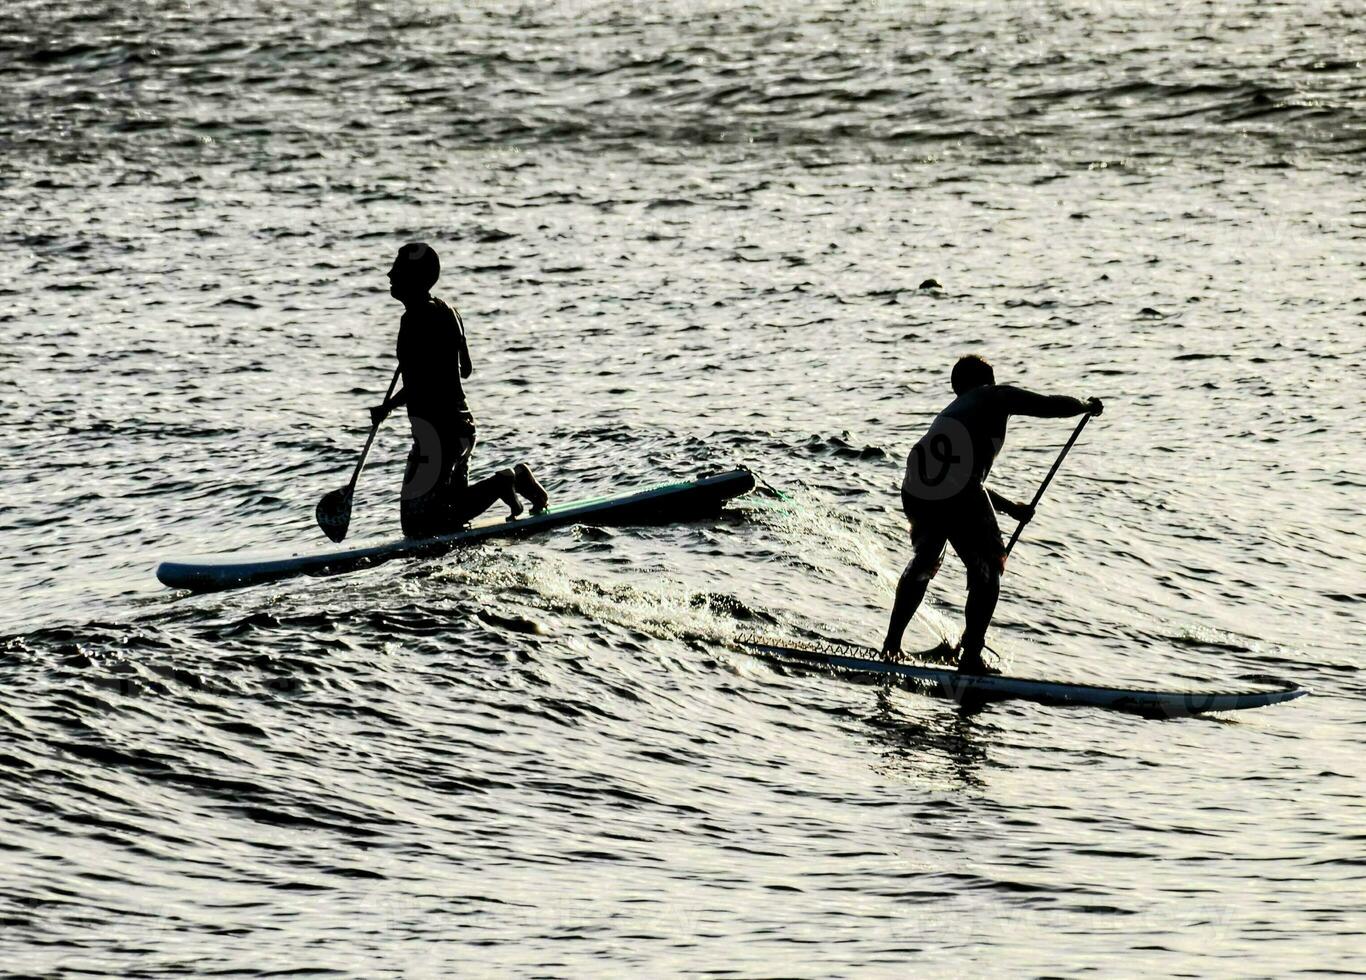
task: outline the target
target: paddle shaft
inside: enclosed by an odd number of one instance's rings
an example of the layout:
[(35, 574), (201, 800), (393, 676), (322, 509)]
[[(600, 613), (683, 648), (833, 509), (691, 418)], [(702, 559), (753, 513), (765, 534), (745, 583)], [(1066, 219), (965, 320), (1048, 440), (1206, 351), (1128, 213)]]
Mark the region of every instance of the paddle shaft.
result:
[[(1034, 496), (1030, 506), (1031, 510), (1036, 507), (1069, 451), (1077, 440), (1092, 415), (1088, 412), (1083, 417), (1066, 443)], [(1005, 554), (1008, 556), (1019, 538), (1028, 521), (1020, 521), (1015, 529), (1005, 549)]]
[[(373, 424), (356, 465), (346, 491), (349, 497), (353, 491), (379, 427), (379, 422)], [(400, 375), (401, 367), (396, 367), (395, 371), (387, 390), (384, 400), (387, 403), (392, 395)]]

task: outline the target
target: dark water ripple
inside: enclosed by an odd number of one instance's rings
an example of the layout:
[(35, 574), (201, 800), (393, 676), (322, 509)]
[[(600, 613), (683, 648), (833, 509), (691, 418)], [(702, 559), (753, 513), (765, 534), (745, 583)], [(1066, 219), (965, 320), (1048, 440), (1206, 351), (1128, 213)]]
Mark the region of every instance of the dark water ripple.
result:
[[(915, 10), (844, 3), (464, 4), (89, 2), (74, 6), (16, 0), (0, 13), (0, 537), (9, 559), (0, 566), (0, 950), (15, 975), (320, 974), (1076, 975), (1084, 971), (1245, 976), (1358, 970), (1361, 926), (1362, 487), (1366, 130), (1358, 3), (936, 3)], [(936, 700), (738, 658), (723, 642), (743, 630), (875, 641), (905, 549), (895, 490), (903, 454), (944, 399), (952, 357), (975, 348), (1031, 387), (1101, 393), (1110, 407), (1074, 452), (1012, 562), (993, 643), (1018, 673), (1172, 686), (1292, 676), (1316, 696), (1244, 718), (1170, 722), (1006, 703), (966, 715)], [(792, 494), (786, 507), (757, 497), (702, 525), (572, 532), (411, 564), (208, 597), (169, 596), (150, 577), (158, 557), (317, 547), (312, 505), (344, 479), (388, 370), (395, 317), (381, 277), (395, 243), (420, 236), (439, 244), (445, 294), (466, 312), (478, 364), (471, 391), (484, 435), (476, 468), (531, 459), (556, 494), (578, 496), (743, 461)], [(359, 488), (353, 537), (392, 536), (405, 438), (384, 430)], [(997, 471), (1001, 490), (1024, 495), (1050, 464), (1066, 427), (1022, 420)], [(951, 560), (927, 610), (926, 629), (954, 630), (963, 588)]]

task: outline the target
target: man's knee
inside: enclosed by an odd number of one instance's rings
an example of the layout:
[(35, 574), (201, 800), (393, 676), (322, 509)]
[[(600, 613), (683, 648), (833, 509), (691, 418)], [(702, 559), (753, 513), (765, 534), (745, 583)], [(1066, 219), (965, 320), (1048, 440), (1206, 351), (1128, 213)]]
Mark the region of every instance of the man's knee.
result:
[(901, 576), (903, 580), (918, 582), (928, 582), (936, 576), (942, 564), (942, 554), (935, 556), (923, 556), (917, 553), (905, 567)]

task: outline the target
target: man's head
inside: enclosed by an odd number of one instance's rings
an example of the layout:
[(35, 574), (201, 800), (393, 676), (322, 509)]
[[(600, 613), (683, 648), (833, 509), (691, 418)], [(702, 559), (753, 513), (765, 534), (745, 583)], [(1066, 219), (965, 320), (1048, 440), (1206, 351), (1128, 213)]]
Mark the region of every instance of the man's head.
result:
[(430, 246), (421, 242), (411, 242), (401, 247), (388, 274), (391, 295), (401, 300), (407, 297), (418, 297), (426, 295), (439, 278), (440, 264), (438, 256)]
[(951, 381), (955, 394), (961, 395), (982, 385), (995, 385), (994, 372), (990, 364), (980, 355), (966, 355), (959, 359), (952, 370)]

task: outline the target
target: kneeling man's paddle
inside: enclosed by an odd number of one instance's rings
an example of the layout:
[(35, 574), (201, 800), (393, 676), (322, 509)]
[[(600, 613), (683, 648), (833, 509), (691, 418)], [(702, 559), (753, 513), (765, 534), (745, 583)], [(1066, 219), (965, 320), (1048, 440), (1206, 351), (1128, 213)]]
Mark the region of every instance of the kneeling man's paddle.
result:
[[(345, 537), (349, 528), (354, 490), (380, 423), (374, 422), (348, 485), (328, 493), (319, 502), (315, 511), (315, 518), (322, 531), (334, 542), (341, 542)], [(384, 399), (386, 403), (392, 395), (400, 373), (397, 367)]]

